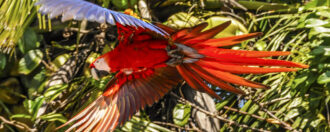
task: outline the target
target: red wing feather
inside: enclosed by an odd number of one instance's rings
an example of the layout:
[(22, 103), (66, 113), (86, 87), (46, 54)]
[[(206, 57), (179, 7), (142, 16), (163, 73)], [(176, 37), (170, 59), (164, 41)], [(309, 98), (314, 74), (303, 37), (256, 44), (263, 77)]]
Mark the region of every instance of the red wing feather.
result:
[[(69, 124), (76, 121), (67, 131), (70, 131), (77, 127), (77, 130), (86, 131), (90, 130), (98, 132), (99, 131), (103, 131), (114, 130), (118, 124), (121, 125), (126, 121), (131, 118), (133, 114), (141, 108), (145, 107), (146, 104), (151, 105), (157, 101), (176, 85), (180, 82), (182, 78), (178, 73), (175, 68), (169, 67), (164, 67), (162, 68), (156, 68), (154, 74), (148, 76), (144, 78), (132, 78), (132, 80), (127, 80), (121, 86), (117, 83), (116, 79), (110, 81), (108, 85), (109, 87), (104, 94), (67, 122), (58, 128), (60, 128)], [(122, 78), (118, 78), (119, 80)]]

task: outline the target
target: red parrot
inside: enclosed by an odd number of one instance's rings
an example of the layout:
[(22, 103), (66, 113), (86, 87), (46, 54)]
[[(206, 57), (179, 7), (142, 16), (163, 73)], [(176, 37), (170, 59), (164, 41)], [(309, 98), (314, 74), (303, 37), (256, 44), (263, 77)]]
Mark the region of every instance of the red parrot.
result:
[[(296, 69), (286, 67), (308, 68), (307, 65), (282, 60), (266, 59), (262, 57), (282, 56), (289, 55), (291, 52), (271, 51), (245, 51), (220, 48), (225, 46), (229, 46), (240, 43), (245, 40), (261, 35), (261, 33), (252, 33), (243, 35), (213, 39), (214, 36), (230, 25), (230, 22), (226, 22), (211, 29), (203, 31), (208, 23), (203, 23), (191, 28), (186, 28), (178, 30), (173, 29), (164, 25), (158, 24), (153, 25), (129, 16), (99, 7), (88, 2), (77, 0), (82, 7), (77, 8), (73, 2), (67, 5), (63, 4), (69, 0), (58, 0), (57, 3), (53, 1), (45, 0), (40, 3), (44, 5), (41, 8), (41, 12), (52, 14), (52, 10), (46, 9), (58, 4), (66, 7), (54, 7), (56, 11), (60, 10), (64, 17), (78, 20), (85, 19), (111, 23), (114, 21), (118, 28), (118, 35), (119, 44), (115, 49), (97, 58), (90, 66), (92, 75), (96, 80), (108, 73), (116, 73), (114, 78), (107, 85), (107, 87), (103, 94), (87, 107), (64, 124), (58, 128), (60, 128), (69, 124), (75, 122), (67, 131), (72, 131), (75, 127), (77, 131), (113, 131), (117, 125), (121, 125), (132, 117), (138, 110), (143, 109), (146, 105), (150, 106), (159, 100), (175, 86), (182, 81), (186, 81), (190, 86), (196, 90), (207, 93), (216, 98), (221, 99), (212, 89), (207, 86), (207, 82), (231, 92), (244, 95), (243, 91), (234, 87), (235, 85), (239, 85), (257, 88), (268, 88), (265, 85), (245, 79), (233, 74), (258, 74), (276, 72), (283, 72), (296, 71)], [(91, 13), (104, 11), (103, 16), (93, 17), (89, 17)], [(280, 66), (280, 68), (267, 68), (258, 66)], [(79, 14), (81, 9), (87, 9), (92, 8)], [(111, 15), (112, 20), (108, 19)], [(65, 14), (68, 10), (70, 13)]]

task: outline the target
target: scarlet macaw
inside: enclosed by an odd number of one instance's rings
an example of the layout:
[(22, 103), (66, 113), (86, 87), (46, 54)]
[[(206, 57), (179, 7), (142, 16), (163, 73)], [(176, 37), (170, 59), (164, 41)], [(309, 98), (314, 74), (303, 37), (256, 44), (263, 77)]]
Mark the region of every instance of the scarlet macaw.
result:
[[(240, 85), (257, 88), (268, 88), (265, 85), (247, 80), (234, 74), (256, 74), (276, 72), (283, 72), (296, 71), (296, 69), (286, 67), (308, 68), (307, 65), (282, 60), (264, 59), (262, 57), (289, 55), (291, 52), (269, 51), (248, 51), (225, 49), (219, 47), (234, 45), (251, 38), (261, 35), (261, 33), (252, 33), (243, 35), (213, 39), (215, 35), (223, 30), (231, 23), (227, 22), (205, 31), (201, 31), (207, 26), (207, 23), (203, 23), (191, 28), (176, 30), (160, 24), (153, 25), (125, 14), (106, 9), (85, 1), (79, 0), (43, 0), (37, 3), (41, 5), (40, 12), (47, 14), (52, 18), (62, 14), (62, 21), (73, 19), (78, 20), (85, 19), (102, 23), (116, 24), (118, 28), (118, 33), (119, 45), (113, 50), (97, 58), (91, 65), (91, 72), (94, 78), (98, 79), (105, 73), (116, 73), (115, 77), (108, 83), (107, 88), (101, 96), (83, 110), (60, 127), (66, 126), (70, 123), (75, 122), (67, 131), (72, 131), (75, 127), (77, 131), (111, 131), (115, 129), (117, 125), (121, 125), (130, 118), (136, 112), (147, 105), (151, 106), (152, 104), (160, 99), (182, 80), (186, 81), (191, 87), (202, 92), (205, 92), (216, 98), (220, 98), (214, 91), (207, 86), (205, 82), (210, 83), (223, 89), (238, 94), (245, 94), (242, 90), (235, 88), (230, 84)], [(282, 68), (249, 67), (252, 66), (282, 66)]]

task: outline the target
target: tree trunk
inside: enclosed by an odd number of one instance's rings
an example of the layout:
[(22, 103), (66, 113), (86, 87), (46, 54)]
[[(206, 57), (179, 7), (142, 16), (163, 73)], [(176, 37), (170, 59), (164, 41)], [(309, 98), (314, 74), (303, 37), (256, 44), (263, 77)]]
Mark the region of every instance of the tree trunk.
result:
[[(197, 91), (191, 88), (187, 85), (185, 85), (182, 89), (185, 99), (189, 100), (190, 102), (194, 103), (202, 108), (211, 112), (215, 113), (217, 112), (214, 100), (211, 96), (205, 93)], [(205, 114), (201, 112), (196, 110), (197, 109), (192, 109), (192, 119), (194, 119), (196, 124), (195, 125), (203, 131), (210, 132), (215, 132), (220, 131), (220, 122), (218, 119), (210, 117)]]

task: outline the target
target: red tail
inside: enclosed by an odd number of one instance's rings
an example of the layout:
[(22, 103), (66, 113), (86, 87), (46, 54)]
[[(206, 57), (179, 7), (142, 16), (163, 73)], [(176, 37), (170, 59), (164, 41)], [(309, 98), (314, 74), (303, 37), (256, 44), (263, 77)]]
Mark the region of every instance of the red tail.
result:
[[(217, 48), (220, 47), (233, 45), (254, 37), (260, 36), (263, 33), (254, 33), (223, 38), (211, 39), (217, 34), (230, 25), (230, 21), (213, 28), (202, 32), (202, 31), (207, 25), (207, 23), (203, 23), (192, 28), (183, 29), (171, 34), (173, 41), (190, 47), (196, 50), (201, 55), (205, 57), (201, 58), (194, 58), (199, 60), (192, 63), (188, 62), (177, 66), (177, 70), (190, 86), (199, 91), (206, 92), (214, 97), (219, 98), (216, 93), (206, 85), (205, 81), (221, 88), (225, 90), (239, 94), (245, 94), (242, 90), (234, 88), (231, 84), (240, 85), (257, 88), (269, 88), (262, 84), (247, 80), (234, 74), (256, 74), (276, 72), (282, 72), (297, 71), (293, 68), (284, 68), (288, 67), (308, 68), (308, 65), (301, 64), (288, 61), (269, 59), (264, 59), (260, 57), (267, 57), (289, 55), (291, 52), (271, 51), (246, 51)], [(261, 67), (261, 66), (283, 66), (279, 68)], [(186, 57), (191, 57), (191, 55), (186, 55)]]

